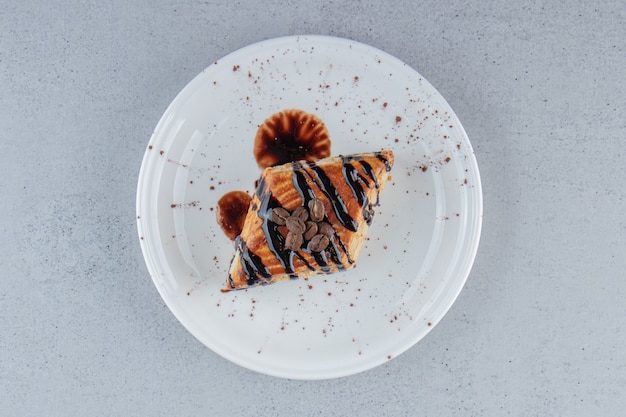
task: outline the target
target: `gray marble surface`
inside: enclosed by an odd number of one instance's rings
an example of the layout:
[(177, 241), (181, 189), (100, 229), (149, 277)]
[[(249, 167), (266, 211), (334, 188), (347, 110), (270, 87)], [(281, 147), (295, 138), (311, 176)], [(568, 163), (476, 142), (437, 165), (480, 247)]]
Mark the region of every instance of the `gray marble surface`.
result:
[[(362, 416), (535, 416), (621, 416), (626, 402), (626, 161), (626, 4), (622, 1), (509, 2), (413, 1), (245, 1), (8, 1), (0, 12), (0, 126), (2, 255), (0, 262), (0, 414), (10, 416), (160, 415), (287, 416), (357, 415)], [(135, 221), (136, 180), (147, 140), (165, 108), (186, 83), (213, 61), (238, 48), (260, 40), (290, 34), (322, 34), (349, 38), (373, 45), (405, 61), (427, 78), (453, 106), (470, 136), (481, 169), (484, 191), (484, 229), (474, 268), (461, 295), (448, 314), (428, 336), (404, 354), (379, 367), (350, 377), (323, 381), (291, 381), (258, 374), (228, 362), (206, 348), (180, 325), (164, 304), (151, 281), (139, 249)]]

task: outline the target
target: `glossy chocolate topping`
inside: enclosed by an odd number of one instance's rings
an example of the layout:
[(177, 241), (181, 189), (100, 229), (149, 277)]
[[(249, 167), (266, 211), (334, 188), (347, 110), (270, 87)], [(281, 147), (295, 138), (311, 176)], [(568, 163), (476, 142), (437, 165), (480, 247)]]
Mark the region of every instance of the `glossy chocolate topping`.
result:
[(254, 143), (254, 155), (258, 165), (261, 169), (294, 161), (302, 160), (315, 161), (330, 156), (331, 143), (327, 128), (319, 118), (313, 114), (297, 109), (287, 109), (270, 116), (258, 129)]
[(252, 197), (243, 191), (232, 191), (223, 195), (217, 202), (216, 219), (223, 231), (231, 240), (235, 240), (242, 231), (246, 216)]

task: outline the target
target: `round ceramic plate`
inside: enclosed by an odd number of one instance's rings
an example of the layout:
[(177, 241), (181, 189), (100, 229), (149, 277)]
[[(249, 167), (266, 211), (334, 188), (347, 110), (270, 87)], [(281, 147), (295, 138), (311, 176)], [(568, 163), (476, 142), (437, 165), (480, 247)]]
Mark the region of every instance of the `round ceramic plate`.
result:
[[(449, 105), (422, 76), (399, 60), (375, 48), (349, 40), (318, 36), (273, 38), (241, 49), (211, 64), (182, 90), (161, 118), (148, 144), (139, 176), (137, 198), (137, 220), (141, 246), (150, 275), (163, 299), (176, 317), (196, 338), (220, 355), (244, 367), (270, 375), (298, 379), (322, 379), (349, 375), (375, 367), (401, 354), (425, 336), (447, 312), (464, 285), (477, 251), (482, 219), (482, 195), (478, 169), (468, 137)], [(355, 270), (303, 280), (294, 280), (246, 290), (221, 293), (235, 248), (216, 223), (216, 201), (231, 189), (252, 192), (260, 173), (251, 150), (258, 125), (275, 112), (295, 107), (316, 114), (325, 122), (332, 140), (332, 155), (369, 152), (387, 148), (395, 152), (395, 163)]]

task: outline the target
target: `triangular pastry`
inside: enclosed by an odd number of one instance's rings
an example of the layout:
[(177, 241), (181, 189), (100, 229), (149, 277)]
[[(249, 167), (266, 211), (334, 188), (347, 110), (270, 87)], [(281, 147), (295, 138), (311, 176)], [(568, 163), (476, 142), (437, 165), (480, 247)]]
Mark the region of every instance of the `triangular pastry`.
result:
[(316, 161), (296, 161), (264, 169), (249, 207), (241, 233), (235, 240), (236, 252), (232, 261), (224, 291), (272, 283), (293, 278), (302, 278), (350, 269), (355, 266), (382, 191), (394, 161), (393, 151), (383, 150), (378, 152), (324, 158)]

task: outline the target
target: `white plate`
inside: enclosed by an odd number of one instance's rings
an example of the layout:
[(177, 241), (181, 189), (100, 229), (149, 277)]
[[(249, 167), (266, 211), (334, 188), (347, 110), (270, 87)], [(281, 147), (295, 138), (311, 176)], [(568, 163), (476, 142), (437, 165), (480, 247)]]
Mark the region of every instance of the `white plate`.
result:
[[(141, 246), (149, 272), (161, 296), (178, 320), (199, 340), (220, 355), (246, 368), (275, 376), (299, 379), (322, 379), (349, 375), (375, 367), (401, 354), (426, 335), (450, 308), (465, 283), (477, 250), (482, 220), (482, 195), (478, 169), (469, 140), (457, 117), (441, 95), (420, 75), (401, 61), (375, 48), (349, 40), (318, 36), (273, 38), (241, 49), (210, 65), (181, 91), (161, 118), (149, 142), (139, 176), (137, 198), (137, 220)], [(332, 155), (393, 149), (396, 157), (392, 178), (385, 189), (357, 267), (347, 272), (228, 293), (221, 293), (234, 248), (215, 223), (215, 202), (227, 191), (238, 189), (251, 192), (260, 173), (253, 156), (252, 144), (258, 126), (269, 115), (284, 108), (300, 108), (318, 115), (326, 124), (332, 138)]]

